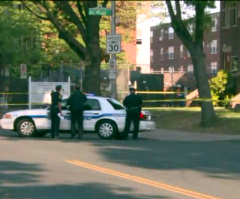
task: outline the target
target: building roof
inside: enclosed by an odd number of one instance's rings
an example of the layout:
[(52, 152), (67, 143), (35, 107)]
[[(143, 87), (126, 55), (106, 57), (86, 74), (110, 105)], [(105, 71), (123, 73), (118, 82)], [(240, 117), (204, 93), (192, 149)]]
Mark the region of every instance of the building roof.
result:
[[(159, 29), (171, 27), (171, 23), (164, 23), (154, 26), (150, 27), (151, 30), (159, 30)], [(217, 13), (212, 13), (208, 14), (212, 17), (210, 18), (220, 17), (220, 12), (215, 12)], [(192, 18), (187, 18), (189, 19), (185, 19), (185, 20), (194, 19)]]

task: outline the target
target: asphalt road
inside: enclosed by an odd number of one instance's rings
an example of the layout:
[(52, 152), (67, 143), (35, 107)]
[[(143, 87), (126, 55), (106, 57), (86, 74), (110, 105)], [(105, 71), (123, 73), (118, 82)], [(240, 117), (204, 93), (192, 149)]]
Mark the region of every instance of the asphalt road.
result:
[(64, 135), (58, 140), (53, 140), (48, 136), (44, 138), (18, 138), (16, 133), (0, 130), (0, 199), (108, 199), (186, 199), (190, 198), (209, 199), (240, 199), (240, 141), (234, 138), (233, 140), (228, 137), (223, 137), (204, 135), (190, 134), (159, 131), (140, 135), (140, 139), (136, 141), (131, 140), (125, 141), (116, 140), (106, 141), (100, 140), (95, 134), (85, 134), (83, 140), (71, 140), (69, 135)]

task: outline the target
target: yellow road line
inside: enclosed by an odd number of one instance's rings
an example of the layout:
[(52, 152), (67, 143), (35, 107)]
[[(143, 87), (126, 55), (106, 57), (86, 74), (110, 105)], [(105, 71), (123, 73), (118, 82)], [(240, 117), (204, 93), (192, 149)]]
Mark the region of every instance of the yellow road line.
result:
[(94, 165), (87, 163), (75, 160), (67, 160), (66, 162), (89, 169), (104, 173), (115, 176), (133, 181), (144, 184), (162, 189), (168, 190), (172, 192), (174, 192), (188, 196), (199, 199), (221, 199), (211, 196), (207, 195), (192, 191), (184, 189), (166, 184), (154, 181), (149, 180), (144, 178), (142, 178), (124, 173), (108, 169)]

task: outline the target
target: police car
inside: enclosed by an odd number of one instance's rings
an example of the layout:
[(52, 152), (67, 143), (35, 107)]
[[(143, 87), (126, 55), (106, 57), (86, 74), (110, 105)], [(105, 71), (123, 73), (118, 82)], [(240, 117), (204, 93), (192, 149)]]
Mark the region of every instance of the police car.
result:
[[(113, 99), (109, 98), (92, 96), (88, 96), (86, 101), (84, 105), (84, 131), (89, 132), (87, 131), (97, 132), (98, 136), (102, 139), (111, 139), (123, 133), (125, 124), (126, 111), (123, 105), (117, 101)], [(28, 137), (32, 136), (43, 137), (50, 131), (51, 127), (50, 112), (50, 107), (43, 109), (36, 109), (15, 111), (4, 114), (0, 121), (0, 125), (2, 129), (6, 129), (14, 131), (17, 131), (18, 134), (23, 137)], [(67, 106), (67, 99), (62, 99), (62, 111), (64, 119), (60, 122), (60, 131), (66, 131), (70, 132), (71, 126), (71, 114)], [(140, 122), (139, 131), (155, 130), (155, 123), (151, 119), (151, 115), (149, 111), (142, 111), (140, 114)], [(130, 129), (133, 130), (133, 124)]]

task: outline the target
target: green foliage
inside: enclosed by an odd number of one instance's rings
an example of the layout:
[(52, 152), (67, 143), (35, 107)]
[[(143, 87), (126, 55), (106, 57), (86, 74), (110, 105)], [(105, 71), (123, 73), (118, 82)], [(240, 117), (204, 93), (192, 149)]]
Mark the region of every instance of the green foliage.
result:
[(212, 98), (214, 100), (224, 100), (221, 102), (214, 102), (213, 104), (215, 105), (226, 106), (235, 94), (234, 80), (230, 73), (224, 70), (222, 70), (218, 72), (216, 77), (213, 77), (210, 81), (210, 86)]
[(40, 30), (38, 22), (27, 12), (23, 10), (19, 9), (19, 2), (13, 1), (1, 1), (0, 4), (0, 70), (4, 69), (7, 65), (11, 65), (10, 71), (12, 76), (16, 75), (17, 77), (20, 73), (19, 64), (23, 63), (27, 64), (29, 70), (40, 61), (43, 56), (43, 52), (39, 47), (39, 34)]

